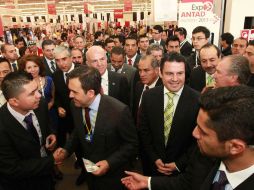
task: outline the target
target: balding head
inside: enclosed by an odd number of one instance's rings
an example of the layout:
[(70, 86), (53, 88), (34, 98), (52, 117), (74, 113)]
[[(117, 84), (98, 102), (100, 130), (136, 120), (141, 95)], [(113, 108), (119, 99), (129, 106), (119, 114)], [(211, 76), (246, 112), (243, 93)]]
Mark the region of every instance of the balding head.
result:
[(87, 65), (95, 68), (99, 70), (99, 71), (102, 76), (105, 72), (107, 68), (107, 61), (106, 52), (102, 47), (98, 46), (91, 46), (86, 53), (86, 60)]

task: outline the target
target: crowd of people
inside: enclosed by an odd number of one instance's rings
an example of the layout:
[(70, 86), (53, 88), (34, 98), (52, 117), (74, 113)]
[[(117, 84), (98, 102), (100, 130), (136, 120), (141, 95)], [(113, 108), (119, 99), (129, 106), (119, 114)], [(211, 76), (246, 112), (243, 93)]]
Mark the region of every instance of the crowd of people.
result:
[[(4, 43), (1, 45), (0, 72), (0, 189), (7, 190), (25, 189), (30, 190), (52, 190), (57, 180), (61, 180), (64, 174), (58, 168), (63, 161), (74, 153), (77, 159), (73, 166), (81, 172), (76, 181), (77, 186), (86, 181), (90, 190), (137, 189), (163, 190), (168, 189), (183, 190), (234, 189), (245, 190), (250, 189), (254, 182), (254, 125), (252, 117), (254, 110), (254, 42), (241, 37), (234, 38), (231, 33), (223, 33), (220, 37), (220, 47), (210, 43), (210, 30), (203, 26), (198, 26), (192, 31), (191, 40), (187, 39), (186, 28), (170, 26), (169, 30), (155, 24), (151, 29), (116, 28), (112, 30), (100, 30), (92, 34), (73, 31), (57, 31), (56, 35), (34, 38), (24, 30), (13, 44)], [(143, 169), (137, 167), (140, 162)], [(141, 174), (135, 173), (138, 169)]]

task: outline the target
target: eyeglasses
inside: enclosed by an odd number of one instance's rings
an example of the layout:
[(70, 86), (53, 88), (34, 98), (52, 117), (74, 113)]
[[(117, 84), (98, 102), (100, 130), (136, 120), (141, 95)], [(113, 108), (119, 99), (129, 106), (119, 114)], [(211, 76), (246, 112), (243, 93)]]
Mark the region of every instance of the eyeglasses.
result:
[(198, 38), (192, 37), (191, 40), (194, 41), (200, 41), (204, 39), (205, 39), (207, 38), (197, 37)]

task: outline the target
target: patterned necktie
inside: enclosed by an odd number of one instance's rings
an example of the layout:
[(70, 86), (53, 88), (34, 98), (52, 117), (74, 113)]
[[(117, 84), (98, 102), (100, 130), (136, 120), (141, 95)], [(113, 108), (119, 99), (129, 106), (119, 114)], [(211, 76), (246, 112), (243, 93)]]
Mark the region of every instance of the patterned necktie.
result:
[(52, 71), (55, 72), (56, 70), (54, 63), (54, 61), (52, 61), (50, 62)]
[(130, 59), (128, 59), (128, 63), (131, 67), (132, 65), (132, 60)]
[(210, 75), (208, 75), (206, 79), (206, 86), (213, 86), (214, 84), (214, 78)]
[(168, 101), (168, 102), (164, 111), (164, 133), (165, 145), (166, 147), (167, 143), (171, 127), (173, 118), (174, 107), (173, 98), (175, 95), (174, 93), (168, 92), (167, 91)]
[(39, 137), (37, 132), (33, 124), (32, 117), (32, 113), (31, 113), (24, 118), (24, 123), (25, 121), (26, 125), (28, 131), (38, 143), (39, 141)]
[(85, 115), (86, 127), (87, 133), (90, 133), (91, 131), (91, 123), (89, 114), (90, 110), (90, 108), (85, 108)]
[(218, 180), (213, 183), (213, 185), (212, 190), (225, 190), (226, 185), (230, 185), (229, 184), (228, 180), (224, 171), (219, 171), (221, 170), (217, 171), (218, 174), (219, 172), (219, 176)]

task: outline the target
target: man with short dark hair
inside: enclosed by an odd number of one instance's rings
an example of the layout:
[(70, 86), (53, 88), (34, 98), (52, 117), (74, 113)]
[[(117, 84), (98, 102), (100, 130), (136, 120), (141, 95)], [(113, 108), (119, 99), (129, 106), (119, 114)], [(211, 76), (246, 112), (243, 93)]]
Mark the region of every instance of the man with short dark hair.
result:
[(71, 54), (72, 62), (75, 64), (84, 64), (83, 60), (84, 60), (82, 51), (80, 49), (76, 48), (72, 48), (71, 50)]
[(187, 30), (183, 27), (178, 27), (180, 28), (176, 28), (175, 31), (175, 35), (179, 38), (180, 42), (180, 51), (183, 56), (187, 57), (191, 55), (192, 51), (192, 46), (188, 41), (186, 38), (187, 36)]
[(149, 38), (144, 34), (142, 35), (140, 35), (138, 39), (139, 54), (141, 55), (145, 55), (149, 46)]
[(4, 57), (10, 62), (12, 69), (12, 71), (18, 71), (18, 65), (17, 63), (18, 55), (14, 45), (10, 44), (4, 44), (1, 46), (1, 50), (3, 57)]
[(105, 47), (107, 58), (107, 63), (110, 63), (111, 62), (110, 58), (111, 54), (111, 51), (112, 49), (115, 45), (114, 41), (110, 38), (107, 38), (105, 41)]
[(72, 114), (75, 115), (74, 121), (75, 125), (75, 129), (69, 142), (65, 147), (66, 149), (61, 149), (63, 154), (63, 158), (71, 154), (80, 142), (83, 152), (83, 157), (91, 161), (96, 164), (97, 169), (87, 174), (87, 182), (89, 190), (110, 189), (124, 189), (120, 180), (124, 175), (124, 171), (129, 168), (131, 160), (135, 157), (137, 150), (137, 137), (136, 132), (130, 112), (127, 106), (114, 98), (106, 95), (101, 95), (101, 75), (97, 69), (83, 65), (71, 71), (68, 81), (68, 85), (70, 92), (70, 96), (73, 100), (72, 105)]
[(48, 113), (47, 104), (41, 99), (41, 95), (38, 90), (38, 86), (31, 75), (27, 73), (22, 73), (14, 72), (7, 75), (2, 82), (1, 87), (7, 103), (0, 109), (0, 161), (0, 183), (4, 189), (49, 190), (53, 189), (52, 175), (54, 164), (58, 164), (62, 161), (58, 157), (58, 152), (57, 151), (51, 154), (47, 151), (53, 151), (56, 144), (56, 136), (50, 132), (48, 121)]
[(199, 52), (202, 47), (209, 42), (210, 34), (210, 30), (203, 26), (199, 26), (195, 28), (194, 29), (192, 32), (192, 43), (195, 50), (195, 51), (187, 60), (187, 64), (188, 68), (187, 72), (191, 72), (193, 68), (200, 66), (200, 57)]
[(249, 42), (249, 43), (245, 51), (245, 52), (244, 56), (248, 58), (250, 67), (251, 75), (251, 76), (248, 83), (249, 86), (253, 86), (254, 88), (254, 40), (250, 41)]
[(162, 46), (165, 51), (165, 41), (162, 40), (161, 37), (163, 30), (162, 26), (160, 25), (155, 25), (154, 27), (153, 25), (152, 33), (152, 37), (153, 39), (149, 41), (149, 44), (153, 44), (154, 43)]
[(172, 52), (175, 52), (180, 53), (180, 41), (178, 37), (174, 35), (172, 36), (170, 36), (167, 40), (165, 46), (168, 54)]
[(235, 55), (244, 55), (246, 49), (248, 45), (248, 43), (247, 39), (246, 39), (242, 37), (238, 37), (240, 38), (236, 38), (233, 43), (232, 46), (232, 54)]
[(139, 128), (142, 143), (141, 148), (145, 154), (145, 158), (149, 161), (147, 165), (143, 166), (145, 174), (156, 175), (169, 175), (173, 172), (171, 167), (178, 168), (181, 172), (182, 168), (180, 161), (183, 155), (194, 142), (191, 134), (196, 124), (196, 118), (199, 108), (198, 103), (199, 93), (185, 85), (185, 58), (178, 53), (174, 52), (169, 55), (166, 55), (162, 60), (160, 66), (160, 74), (163, 84), (162, 86), (155, 87), (144, 92), (142, 96), (141, 109), (141, 113), (139, 118), (140, 122)]
[(54, 52), (55, 46), (54, 41), (50, 40), (44, 40), (42, 43), (43, 60), (44, 65), (45, 69), (45, 73), (47, 76), (51, 76), (52, 78), (53, 73), (57, 70), (57, 66), (55, 61)]
[(151, 190), (195, 190), (199, 189), (206, 190), (228, 189), (247, 190), (251, 189), (254, 185), (254, 152), (253, 148), (254, 140), (254, 122), (252, 116), (254, 109), (254, 90), (244, 85), (239, 86), (218, 88), (208, 90), (201, 95), (200, 102), (201, 107), (197, 119), (197, 125), (193, 132), (193, 136), (197, 139), (199, 149), (195, 149), (189, 160), (189, 164), (184, 173), (175, 178), (149, 177), (143, 176), (133, 172), (127, 172), (130, 176), (121, 180), (129, 190), (135, 190), (147, 188)]
[(125, 43), (124, 48), (126, 56), (125, 61), (125, 63), (129, 65), (137, 68), (137, 64), (139, 61), (141, 56), (137, 53), (138, 49), (138, 45), (136, 37), (132, 36), (130, 36), (125, 39)]
[(232, 53), (231, 47), (233, 43), (234, 39), (234, 37), (231, 33), (227, 32), (225, 34), (224, 32), (221, 36), (220, 43), (221, 47), (221, 51), (224, 56), (231, 55)]

